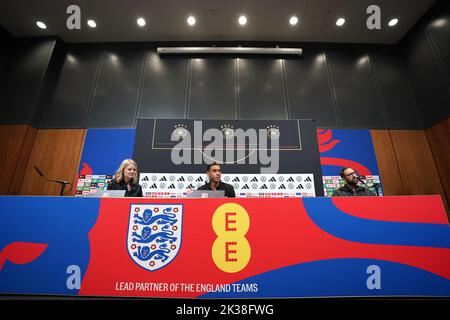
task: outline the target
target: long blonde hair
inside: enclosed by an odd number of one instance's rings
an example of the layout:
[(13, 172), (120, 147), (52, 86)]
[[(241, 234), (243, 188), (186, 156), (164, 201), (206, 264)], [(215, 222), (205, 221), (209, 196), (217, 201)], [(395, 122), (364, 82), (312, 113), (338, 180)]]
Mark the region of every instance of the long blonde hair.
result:
[(114, 180), (119, 183), (123, 180), (124, 172), (125, 168), (130, 165), (134, 165), (136, 169), (136, 178), (132, 180), (132, 183), (137, 185), (139, 177), (137, 165), (135, 161), (131, 159), (126, 159), (124, 160), (123, 160), (119, 167), (116, 171), (114, 175)]

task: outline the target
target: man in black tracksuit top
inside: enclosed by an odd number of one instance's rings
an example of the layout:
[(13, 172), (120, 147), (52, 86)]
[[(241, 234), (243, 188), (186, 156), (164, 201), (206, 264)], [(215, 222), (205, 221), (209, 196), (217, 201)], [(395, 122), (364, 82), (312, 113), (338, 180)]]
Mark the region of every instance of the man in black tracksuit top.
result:
[(198, 188), (197, 190), (225, 190), (225, 197), (235, 197), (235, 192), (233, 186), (229, 184), (225, 183), (221, 181), (221, 173), (222, 175), (221, 166), (218, 164), (214, 163), (207, 166), (207, 174), (209, 178), (210, 181), (204, 185)]
[(358, 185), (358, 181), (356, 172), (351, 168), (344, 168), (340, 171), (340, 175), (344, 180), (346, 184), (333, 192), (332, 196), (374, 196), (376, 195), (367, 188)]

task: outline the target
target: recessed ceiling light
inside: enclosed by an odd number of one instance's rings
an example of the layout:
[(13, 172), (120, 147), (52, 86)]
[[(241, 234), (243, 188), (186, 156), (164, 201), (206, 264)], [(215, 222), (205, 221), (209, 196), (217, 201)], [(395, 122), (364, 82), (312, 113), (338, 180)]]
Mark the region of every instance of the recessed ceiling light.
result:
[(239, 24), (243, 26), (244, 25), (247, 23), (247, 17), (243, 15), (241, 16), (240, 16), (238, 20)]
[(68, 54), (67, 56), (67, 60), (71, 63), (75, 63), (76, 62), (76, 58), (71, 54)]
[(392, 19), (391, 19), (388, 24), (391, 28), (392, 27), (396, 25), (398, 25), (396, 24), (400, 21), (396, 18)]
[(144, 18), (140, 17), (137, 19), (137, 22), (138, 26), (143, 27), (146, 25), (146, 22)]
[(195, 17), (193, 16), (189, 16), (187, 20), (187, 23), (191, 26), (195, 25), (196, 21)]
[(431, 25), (432, 27), (439, 28), (446, 26), (448, 22), (447, 21), (445, 18), (442, 18), (438, 19), (432, 22)]
[(47, 28), (45, 23), (41, 22), (42, 21), (37, 21), (36, 24), (39, 28), (44, 29), (46, 29)]
[(340, 18), (336, 21), (336, 25), (339, 26), (343, 26), (345, 23), (346, 22), (344, 18)]
[(290, 25), (294, 26), (295, 25), (298, 23), (298, 18), (296, 16), (292, 16), (289, 21)]
[(89, 27), (94, 28), (96, 27), (96, 22), (93, 20), (88, 20), (87, 23)]

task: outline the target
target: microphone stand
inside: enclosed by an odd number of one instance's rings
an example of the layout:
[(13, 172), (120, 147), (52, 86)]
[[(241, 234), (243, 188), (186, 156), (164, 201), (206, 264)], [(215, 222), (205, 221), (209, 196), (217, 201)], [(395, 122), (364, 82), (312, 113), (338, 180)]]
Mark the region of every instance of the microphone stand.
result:
[(66, 186), (67, 185), (71, 185), (71, 183), (67, 181), (61, 180), (57, 180), (47, 179), (43, 173), (39, 169), (37, 166), (34, 166), (34, 168), (40, 176), (44, 178), (46, 181), (58, 183), (62, 186), (61, 187), (60, 196), (63, 196), (64, 190)]
[(366, 186), (368, 185), (362, 180), (363, 179), (359, 176), (357, 176), (356, 178), (358, 181)]
[(375, 183), (371, 186), (374, 187), (376, 192), (377, 196), (379, 196), (379, 188), (380, 184), (379, 183)]
[(369, 186), (364, 182), (360, 176), (356, 176), (358, 177), (356, 179), (366, 186), (368, 188), (373, 188), (371, 187), (375, 188), (376, 194), (378, 196), (379, 196), (379, 192), (378, 187), (379, 189), (379, 183), (374, 183), (370, 186)]

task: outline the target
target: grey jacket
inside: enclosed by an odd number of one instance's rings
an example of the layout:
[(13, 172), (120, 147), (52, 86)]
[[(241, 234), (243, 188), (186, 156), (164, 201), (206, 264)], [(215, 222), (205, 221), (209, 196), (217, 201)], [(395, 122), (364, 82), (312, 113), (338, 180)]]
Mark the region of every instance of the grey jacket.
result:
[(359, 186), (355, 189), (352, 189), (346, 185), (345, 186), (338, 188), (340, 189), (335, 190), (332, 196), (376, 196), (375, 194), (368, 189), (364, 187)]

